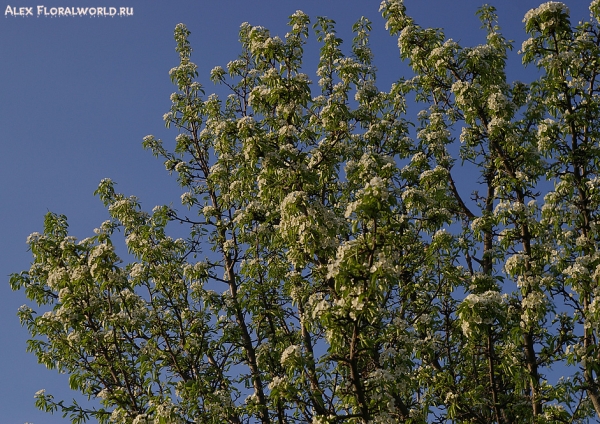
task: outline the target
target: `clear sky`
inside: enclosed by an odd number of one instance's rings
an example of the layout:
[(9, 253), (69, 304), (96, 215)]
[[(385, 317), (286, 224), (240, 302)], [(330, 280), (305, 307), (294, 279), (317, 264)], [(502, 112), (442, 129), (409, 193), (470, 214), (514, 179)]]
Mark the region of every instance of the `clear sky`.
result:
[[(406, 65), (399, 61), (396, 38), (385, 33), (378, 0), (50, 0), (40, 2), (17, 0), (0, 4), (0, 159), (0, 275), (3, 281), (0, 289), (0, 423), (67, 423), (67, 419), (38, 412), (34, 405), (34, 393), (43, 388), (61, 398), (71, 399), (75, 394), (68, 389), (68, 378), (37, 364), (35, 356), (25, 352), (28, 333), (18, 322), (16, 310), (27, 301), (23, 292), (11, 292), (7, 275), (29, 268), (31, 257), (24, 240), (30, 233), (42, 230), (43, 217), (47, 210), (67, 215), (73, 236), (84, 239), (108, 216), (101, 203), (92, 194), (101, 178), (111, 177), (121, 192), (138, 196), (147, 210), (158, 204), (179, 205), (180, 192), (174, 179), (165, 172), (162, 163), (141, 149), (142, 138), (149, 133), (165, 141), (174, 139), (177, 132), (163, 128), (162, 116), (170, 107), (169, 95), (174, 91), (167, 72), (178, 63), (173, 36), (174, 25), (183, 21), (191, 31), (192, 59), (199, 66), (200, 80), (208, 94), (218, 89), (208, 79), (209, 71), (216, 65), (224, 65), (240, 53), (236, 35), (241, 22), (265, 26), (274, 34), (285, 35), (287, 17), (299, 9), (312, 16), (328, 16), (336, 21), (339, 35), (350, 45), (352, 24), (363, 15), (373, 20), (373, 45), (380, 89), (387, 90), (391, 82), (403, 75), (409, 76)], [(447, 35), (465, 46), (482, 43), (485, 38), (474, 12), (485, 0), (404, 0), (409, 12), (421, 26), (444, 27)], [(510, 59), (509, 78), (527, 81), (535, 76), (534, 69), (523, 72), (516, 52), (525, 38), (522, 19), (528, 10), (541, 4), (536, 0), (498, 0), (490, 2), (497, 7), (501, 26), (506, 37), (515, 41), (515, 49)], [(43, 6), (48, 14), (53, 7), (98, 7), (133, 7), (133, 15), (123, 17), (43, 17)], [(589, 18), (588, 0), (566, 0), (573, 22)], [(317, 60), (316, 49), (307, 49), (307, 72), (311, 76)], [(31, 8), (32, 15), (21, 17), (11, 16), (21, 8)]]

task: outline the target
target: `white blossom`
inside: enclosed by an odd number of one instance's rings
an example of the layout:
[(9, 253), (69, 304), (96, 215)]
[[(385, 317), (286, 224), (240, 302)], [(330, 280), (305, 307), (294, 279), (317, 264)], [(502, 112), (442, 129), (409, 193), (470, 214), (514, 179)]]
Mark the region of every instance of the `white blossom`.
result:
[(290, 345), (282, 352), (280, 360), (281, 365), (285, 365), (289, 363), (289, 362), (301, 357), (301, 347), (298, 345)]
[(558, 13), (563, 14), (569, 16), (569, 9), (563, 2), (557, 2), (551, 1), (546, 3), (545, 3), (534, 9), (530, 9), (525, 15), (523, 21), (525, 23), (533, 19), (537, 18), (541, 15), (545, 13)]

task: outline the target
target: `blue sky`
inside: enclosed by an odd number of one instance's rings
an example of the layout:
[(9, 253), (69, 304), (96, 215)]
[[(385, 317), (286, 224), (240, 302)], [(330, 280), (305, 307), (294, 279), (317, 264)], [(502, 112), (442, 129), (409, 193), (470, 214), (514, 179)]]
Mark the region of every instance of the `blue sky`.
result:
[[(7, 275), (29, 268), (31, 257), (24, 240), (32, 232), (42, 230), (43, 217), (47, 210), (68, 215), (73, 236), (84, 239), (108, 216), (101, 203), (92, 194), (101, 178), (109, 177), (116, 181), (118, 191), (138, 196), (147, 210), (158, 204), (178, 205), (180, 192), (174, 179), (165, 172), (162, 163), (141, 149), (142, 138), (149, 133), (166, 141), (174, 138), (177, 132), (164, 129), (162, 116), (170, 107), (169, 96), (174, 90), (168, 76), (168, 70), (178, 64), (173, 35), (174, 26), (181, 21), (191, 30), (192, 60), (199, 66), (200, 80), (208, 93), (219, 90), (208, 79), (210, 69), (217, 65), (224, 65), (238, 55), (237, 31), (242, 22), (268, 27), (273, 34), (285, 35), (287, 17), (299, 8), (311, 16), (328, 16), (337, 22), (338, 32), (348, 46), (351, 40), (350, 25), (363, 15), (373, 20), (373, 45), (380, 89), (386, 90), (391, 82), (408, 73), (406, 65), (399, 61), (396, 39), (385, 32), (377, 0), (130, 0), (50, 0), (39, 3), (21, 0), (0, 4), (0, 78), (0, 274), (5, 282), (0, 287), (0, 419), (4, 423), (67, 423), (67, 419), (42, 413), (35, 408), (33, 394), (43, 388), (61, 398), (72, 398), (67, 377), (38, 365), (34, 356), (25, 352), (28, 333), (18, 322), (16, 311), (26, 300), (23, 292), (11, 292)], [(421, 26), (445, 27), (447, 35), (463, 45), (475, 45), (485, 40), (474, 13), (484, 0), (404, 0), (410, 12)], [(500, 22), (506, 37), (516, 41), (508, 76), (512, 79), (529, 80), (535, 75), (533, 68), (524, 73), (516, 53), (525, 37), (522, 20), (525, 12), (541, 3), (533, 0), (496, 0)], [(126, 17), (37, 17), (37, 6), (54, 7), (133, 7), (133, 15)], [(567, 0), (573, 22), (589, 17), (587, 0)], [(33, 16), (15, 17), (7, 13), (7, 7), (32, 7)], [(317, 60), (316, 50), (307, 49), (309, 76)]]

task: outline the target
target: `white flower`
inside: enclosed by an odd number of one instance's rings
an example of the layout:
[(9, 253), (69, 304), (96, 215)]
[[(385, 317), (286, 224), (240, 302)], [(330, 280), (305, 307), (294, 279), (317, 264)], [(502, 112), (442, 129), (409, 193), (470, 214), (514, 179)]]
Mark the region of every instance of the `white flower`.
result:
[(50, 288), (55, 290), (59, 288), (59, 284), (69, 276), (64, 268), (55, 268), (49, 273), (48, 278), (46, 283)]
[(459, 398), (458, 394), (451, 392), (446, 393), (445, 402), (447, 404), (452, 402)]
[(215, 215), (217, 211), (215, 207), (210, 205), (208, 205), (203, 207), (202, 212), (205, 217), (209, 217)]
[(235, 243), (233, 239), (228, 239), (223, 243), (223, 247), (222, 245), (224, 251), (228, 251), (234, 249), (235, 247)]
[(301, 349), (299, 345), (292, 345), (288, 347), (282, 352), (282, 353), (280, 361), (281, 365), (284, 365), (294, 359), (297, 358), (301, 357)]
[(271, 390), (273, 390), (285, 385), (285, 379), (281, 377), (277, 376), (275, 376), (272, 381), (268, 384), (268, 388)]
[(491, 325), (498, 316), (504, 313), (503, 306), (504, 300), (502, 296), (499, 292), (493, 290), (489, 290), (480, 294), (470, 294), (464, 299), (459, 313), (463, 334), (468, 337), (472, 334), (474, 328), (479, 328), (481, 324)]
[(238, 130), (246, 130), (251, 129), (254, 125), (255, 121), (254, 120), (251, 116), (244, 116), (237, 121), (237, 126)]
[(245, 402), (246, 405), (251, 405), (258, 404), (258, 397), (256, 393), (253, 393), (246, 397)]
[(80, 336), (77, 332), (73, 331), (67, 335), (67, 340), (74, 344), (78, 343), (80, 340)]
[(140, 263), (135, 263), (131, 268), (130, 273), (129, 273), (131, 278), (134, 279), (138, 278), (139, 277), (143, 274), (144, 270), (144, 266)]
[(39, 233), (38, 232), (34, 232), (27, 237), (27, 244), (34, 244), (38, 242), (43, 236)]
[(508, 101), (507, 97), (503, 94), (499, 92), (498, 93), (494, 93), (488, 97), (488, 105), (489, 109), (495, 112), (498, 112), (507, 107)]
[(69, 288), (65, 287), (63, 288), (61, 288), (59, 292), (58, 297), (59, 302), (63, 302), (65, 297), (72, 293), (71, 292)]
[(295, 136), (299, 133), (294, 125), (285, 125), (278, 130), (278, 134), (281, 136), (286, 137), (293, 137)]
[(221, 66), (217, 66), (213, 68), (210, 73), (210, 77), (212, 80), (216, 79), (220, 79), (224, 74), (225, 76), (225, 71)]
[(486, 219), (483, 217), (474, 218), (470, 225), (472, 231), (477, 232), (482, 231), (485, 227), (486, 223)]
[(312, 318), (315, 319), (321, 316), (323, 312), (327, 310), (330, 306), (328, 302), (324, 299), (322, 293), (312, 294), (309, 298), (308, 305), (309, 308), (312, 307)]
[(523, 21), (525, 23), (532, 19), (537, 18), (541, 15), (545, 13), (558, 13), (563, 14), (568, 16), (570, 12), (568, 7), (562, 2), (557, 2), (551, 1), (541, 5), (537, 8), (529, 10), (525, 15)]
[(194, 197), (192, 193), (190, 192), (186, 192), (181, 195), (181, 201), (182, 205), (186, 205), (190, 206), (192, 205), (194, 201)]
[(504, 267), (505, 271), (508, 275), (516, 275), (519, 271), (525, 264), (527, 259), (527, 255), (520, 253), (516, 253), (508, 258), (505, 263)]
[(493, 52), (494, 48), (488, 44), (483, 44), (485, 45), (479, 45), (474, 47), (469, 51), (468, 52), (468, 56), (474, 58), (484, 58), (489, 55)]
[(529, 38), (522, 43), (521, 50), (519, 50), (519, 54), (521, 54), (525, 52), (532, 46), (535, 44), (535, 39), (533, 38)]
[(138, 414), (132, 423), (133, 424), (145, 424), (148, 422), (147, 419), (147, 414), (140, 414), (139, 416)]

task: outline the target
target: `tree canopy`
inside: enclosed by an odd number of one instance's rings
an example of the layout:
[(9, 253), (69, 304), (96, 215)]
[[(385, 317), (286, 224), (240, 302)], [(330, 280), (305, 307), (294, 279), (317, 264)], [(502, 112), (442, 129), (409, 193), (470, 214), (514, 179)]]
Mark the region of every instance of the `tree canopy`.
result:
[[(520, 47), (523, 64), (539, 68), (538, 79), (530, 83), (507, 81), (505, 68), (511, 43), (501, 35), (493, 6), (478, 10), (487, 43), (467, 48), (444, 36), (443, 30), (422, 28), (408, 14), (401, 0), (384, 0), (380, 9), (390, 34), (397, 36), (401, 58), (408, 62), (414, 74), (380, 90), (369, 43), (370, 21), (363, 17), (355, 24), (351, 50), (345, 53), (332, 20), (293, 13), (285, 37), (272, 36), (267, 29), (243, 23), (240, 29), (241, 54), (224, 67), (214, 67), (209, 78), (229, 91), (227, 97), (206, 96), (191, 58), (188, 29), (181, 23), (174, 29), (180, 63), (169, 72), (176, 89), (164, 121), (179, 132), (172, 144), (147, 135), (142, 145), (160, 158), (182, 186), (181, 207), (161, 206), (146, 213), (136, 197), (117, 193), (111, 179), (102, 180), (96, 192), (111, 216), (88, 238), (79, 241), (69, 235), (66, 216), (48, 213), (43, 234), (34, 233), (27, 240), (34, 258), (30, 269), (11, 276), (12, 289), (21, 289), (42, 311), (23, 306), (18, 315), (32, 336), (28, 348), (45, 365), (70, 375), (70, 387), (99, 402), (98, 408), (63, 402), (40, 390), (36, 402), (41, 410), (62, 412), (76, 423), (94, 419), (102, 423), (415, 423), (587, 423), (600, 418), (600, 174), (600, 25), (600, 0), (590, 3), (591, 19), (572, 25), (566, 5), (552, 1), (528, 12), (523, 21), (529, 38)], [(303, 73), (303, 52), (309, 36), (321, 44), (316, 76)], [(186, 237), (173, 238), (170, 223), (185, 225)], [(118, 255), (120, 236), (126, 245), (126, 265)]]

